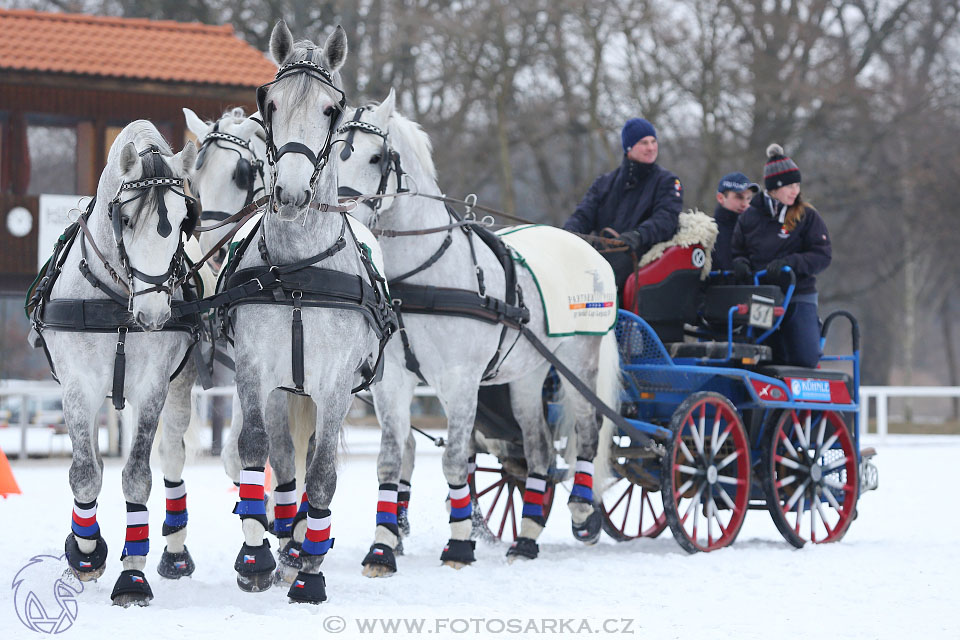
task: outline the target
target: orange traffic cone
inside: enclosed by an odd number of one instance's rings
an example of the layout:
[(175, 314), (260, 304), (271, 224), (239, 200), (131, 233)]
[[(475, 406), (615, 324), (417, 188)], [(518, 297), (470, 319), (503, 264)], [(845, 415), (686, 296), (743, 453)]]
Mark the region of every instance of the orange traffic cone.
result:
[(1, 447), (0, 450), (0, 495), (4, 498), (11, 494), (20, 494), (22, 493), (16, 482), (9, 462)]

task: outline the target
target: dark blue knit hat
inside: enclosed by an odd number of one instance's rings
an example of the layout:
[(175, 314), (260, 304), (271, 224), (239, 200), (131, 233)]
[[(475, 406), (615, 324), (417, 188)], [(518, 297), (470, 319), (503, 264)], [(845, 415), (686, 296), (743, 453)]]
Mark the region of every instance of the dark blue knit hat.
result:
[(786, 156), (782, 147), (776, 143), (769, 145), (766, 152), (768, 159), (764, 167), (764, 186), (768, 192), (787, 185), (801, 182), (801, 176), (800, 169), (790, 157)]
[(656, 130), (650, 122), (642, 118), (632, 118), (627, 121), (623, 127), (621, 134), (623, 149), (625, 153), (640, 140), (645, 137), (650, 136), (657, 137)]

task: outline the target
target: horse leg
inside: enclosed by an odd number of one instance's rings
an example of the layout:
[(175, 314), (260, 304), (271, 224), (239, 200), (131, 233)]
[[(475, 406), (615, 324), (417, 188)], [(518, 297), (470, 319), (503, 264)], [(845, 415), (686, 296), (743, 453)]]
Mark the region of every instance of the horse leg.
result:
[(515, 418), (521, 426), (524, 453), (527, 471), (520, 531), (515, 541), (508, 550), (506, 555), (512, 561), (517, 558), (535, 559), (539, 551), (537, 540), (545, 525), (545, 518), (543, 510), (543, 497), (547, 488), (549, 467), (554, 458), (553, 440), (543, 413), (542, 387), (550, 366), (544, 363), (529, 374), (511, 383), (510, 388), (511, 407)]
[(72, 444), (72, 460), (69, 471), (69, 480), (74, 498), (71, 531), (65, 542), (65, 552), (70, 567), (81, 581), (89, 581), (98, 579), (105, 571), (108, 550), (97, 520), (97, 498), (101, 490), (103, 463), (98, 450), (97, 432), (94, 426), (96, 414), (105, 393), (70, 384), (65, 379), (62, 403), (65, 421)]
[(123, 569), (115, 584), (111, 597), (114, 604), (126, 607), (132, 605), (146, 606), (154, 596), (143, 572), (149, 548), (149, 519), (147, 504), (152, 485), (150, 458), (153, 442), (168, 386), (166, 379), (157, 382), (157, 388), (143, 398), (136, 406), (137, 426), (128, 458), (122, 472), (122, 488), (126, 502), (127, 520), (125, 545), (122, 554)]
[(240, 461), (239, 446), (238, 442), (243, 425), (243, 413), (238, 394), (234, 393), (232, 400), (232, 415), (230, 429), (221, 451), (221, 461), (228, 476), (235, 485), (239, 486), (242, 465)]
[[(270, 452), (270, 462), (276, 487), (272, 492), (267, 504), (267, 513), (273, 512), (272, 531), (278, 538), (278, 563), (275, 582), (283, 581), (291, 582), (300, 566), (299, 555), (299, 545), (294, 546), (292, 535), (295, 517), (298, 512), (297, 504), (295, 447), (288, 418), (288, 407), (300, 403), (312, 403), (309, 399), (296, 396), (280, 390), (275, 390), (267, 397), (267, 415)], [(290, 408), (289, 413), (295, 413), (295, 408)]]
[[(575, 432), (577, 440), (574, 482), (568, 503), (571, 514), (572, 533), (576, 539), (586, 544), (595, 544), (599, 537), (602, 524), (600, 511), (596, 507), (593, 486), (594, 460), (597, 453), (600, 422), (595, 408), (564, 379), (564, 411), (572, 411), (575, 421)], [(569, 344), (570, 355), (564, 360), (575, 374), (592, 389), (597, 390), (598, 366), (596, 354), (600, 351), (599, 338), (587, 340), (577, 340), (576, 345), (566, 342), (561, 349)]]
[[(302, 546), (302, 567), (287, 594), (290, 602), (317, 604), (326, 601), (325, 580), (320, 568), (327, 552), (333, 547), (334, 540), (331, 536), (331, 513), (329, 506), (335, 492), (337, 483), (336, 460), (340, 432), (353, 397), (349, 392), (326, 396), (326, 402), (317, 402), (317, 420), (315, 450), (307, 469), (305, 481), (308, 506), (305, 537)], [(349, 389), (351, 378), (340, 382), (336, 388)], [(315, 399), (320, 394), (312, 394)]]
[(410, 527), (408, 511), (411, 494), (411, 479), (415, 463), (416, 447), (416, 440), (412, 429), (406, 439), (402, 461), (400, 480), (398, 488), (397, 517), (401, 540), (396, 551), (398, 555), (402, 555), (402, 538), (410, 536)]
[(196, 567), (185, 543), (187, 532), (188, 515), (186, 499), (187, 492), (182, 476), (186, 455), (184, 436), (190, 424), (192, 410), (191, 390), (196, 378), (196, 371), (193, 359), (190, 359), (182, 372), (171, 382), (161, 415), (163, 426), (160, 436), (159, 449), (161, 466), (163, 473), (166, 504), (166, 513), (162, 529), (166, 544), (157, 571), (163, 578), (174, 579), (191, 575)]
[(376, 413), (381, 427), (381, 442), (377, 466), (379, 484), (374, 542), (362, 562), (364, 575), (368, 577), (380, 577), (391, 575), (397, 571), (395, 552), (400, 543), (400, 535), (398, 505), (399, 499), (399, 485), (405, 461), (402, 452), (405, 442), (412, 437), (410, 430), (410, 407), (417, 380), (392, 363), (386, 363), (383, 381), (373, 387)]
[(450, 507), (450, 520), (451, 536), (441, 555), (441, 560), (444, 565), (459, 569), (475, 561), (475, 541), (470, 539), (472, 530), (472, 505), (467, 481), (469, 458), (472, 454), (471, 441), (477, 407), (479, 380), (465, 380), (458, 378), (446, 377), (438, 392), (448, 420), (448, 437), (442, 460), (443, 472), (448, 484)]
[(271, 587), (276, 563), (265, 535), (268, 526), (264, 500), (264, 471), (268, 454), (269, 440), (264, 420), (264, 408), (270, 390), (254, 368), (242, 368), (238, 363), (237, 384), (243, 418), (243, 423), (237, 441), (241, 466), (239, 492), (239, 499), (233, 512), (240, 516), (244, 538), (244, 542), (234, 564), (239, 589), (250, 592), (263, 591)]

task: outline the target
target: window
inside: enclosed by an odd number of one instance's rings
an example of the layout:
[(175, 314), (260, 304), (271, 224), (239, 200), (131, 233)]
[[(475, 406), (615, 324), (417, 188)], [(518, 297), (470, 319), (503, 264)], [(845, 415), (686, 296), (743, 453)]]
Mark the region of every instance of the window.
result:
[(27, 131), (30, 165), (30, 179), (28, 189), (28, 194), (75, 194), (77, 190), (77, 132), (75, 126), (29, 124)]

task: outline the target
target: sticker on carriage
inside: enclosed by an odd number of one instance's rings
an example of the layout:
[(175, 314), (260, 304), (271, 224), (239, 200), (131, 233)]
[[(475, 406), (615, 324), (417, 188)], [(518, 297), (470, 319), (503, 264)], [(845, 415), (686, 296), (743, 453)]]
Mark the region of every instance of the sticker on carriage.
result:
[(792, 395), (796, 400), (802, 400), (822, 402), (831, 402), (831, 388), (830, 381), (819, 379), (799, 379), (793, 378), (789, 380), (788, 378)]
[(749, 324), (756, 327), (768, 329), (772, 327), (774, 314), (774, 300), (771, 298), (755, 294), (751, 296)]

